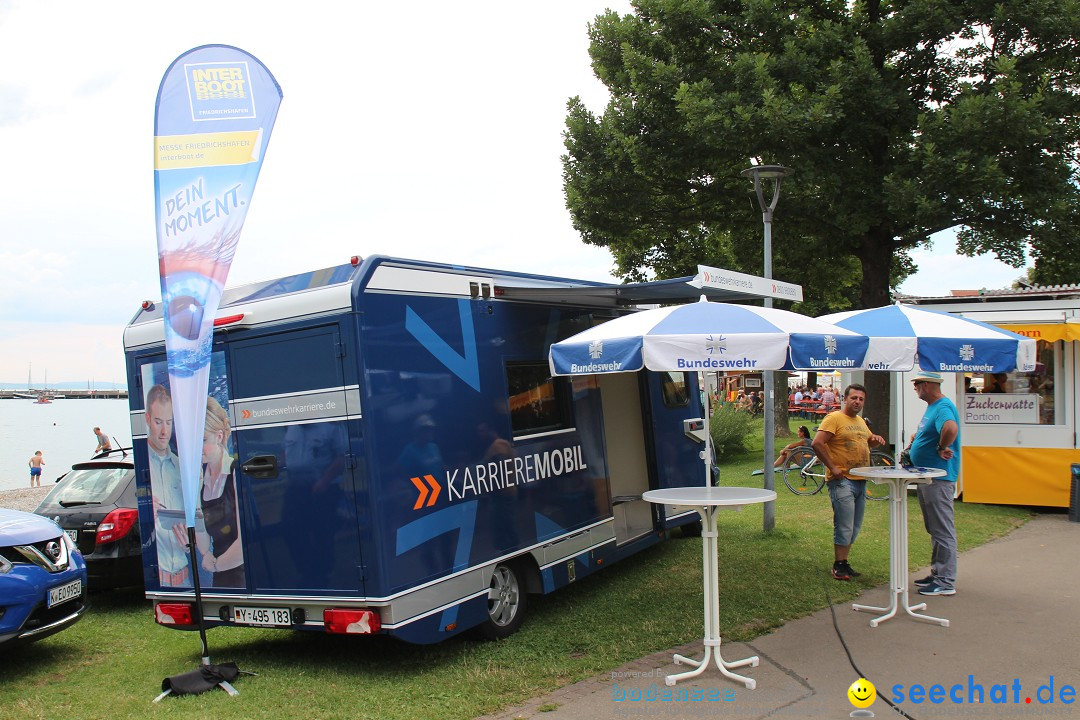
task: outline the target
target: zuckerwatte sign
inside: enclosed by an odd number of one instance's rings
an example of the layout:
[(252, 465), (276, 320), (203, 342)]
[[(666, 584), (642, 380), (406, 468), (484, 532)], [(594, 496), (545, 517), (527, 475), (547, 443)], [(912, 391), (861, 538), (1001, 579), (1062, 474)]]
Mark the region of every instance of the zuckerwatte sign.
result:
[(1036, 394), (966, 394), (964, 398), (964, 418), (966, 424), (1039, 424), (1039, 404), (1040, 396)]

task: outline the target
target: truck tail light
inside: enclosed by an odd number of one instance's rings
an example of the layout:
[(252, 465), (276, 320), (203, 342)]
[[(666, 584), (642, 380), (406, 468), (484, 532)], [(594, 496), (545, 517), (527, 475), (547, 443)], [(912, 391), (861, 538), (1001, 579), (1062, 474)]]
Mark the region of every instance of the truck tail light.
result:
[(138, 511), (130, 508), (119, 508), (110, 512), (98, 526), (95, 544), (99, 546), (110, 542), (114, 542), (124, 537), (131, 531), (138, 519)]
[(195, 624), (194, 613), (194, 606), (190, 603), (160, 603), (155, 606), (155, 619), (157, 623), (161, 625), (184, 626), (190, 626)]
[(326, 609), (323, 614), (323, 619), (326, 632), (341, 634), (377, 634), (381, 628), (381, 620), (379, 614), (375, 611), (364, 609), (355, 610), (351, 609)]

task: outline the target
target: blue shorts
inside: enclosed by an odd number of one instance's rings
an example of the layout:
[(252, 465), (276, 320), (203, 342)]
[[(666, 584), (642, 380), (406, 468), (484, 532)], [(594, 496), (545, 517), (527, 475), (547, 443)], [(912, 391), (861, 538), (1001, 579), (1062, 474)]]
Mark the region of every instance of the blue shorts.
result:
[(40, 467), (31, 467), (30, 469), (30, 473), (31, 477), (38, 476), (40, 476), (42, 471)]
[(865, 508), (866, 496), (866, 481), (841, 478), (837, 480), (831, 480), (827, 483), (834, 514), (834, 545), (843, 546), (849, 546), (853, 544), (861, 528)]

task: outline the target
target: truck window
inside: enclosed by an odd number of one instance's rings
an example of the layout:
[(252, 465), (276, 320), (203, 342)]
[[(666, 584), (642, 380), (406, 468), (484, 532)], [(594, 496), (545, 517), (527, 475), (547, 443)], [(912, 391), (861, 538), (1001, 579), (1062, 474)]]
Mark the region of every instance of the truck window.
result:
[(686, 373), (672, 372), (660, 372), (661, 379), (663, 400), (666, 407), (672, 408), (677, 407), (686, 407), (689, 403), (689, 394), (688, 383)]
[(573, 427), (568, 378), (552, 378), (546, 363), (510, 362), (506, 367), (510, 411), (513, 435), (517, 437), (567, 429)]

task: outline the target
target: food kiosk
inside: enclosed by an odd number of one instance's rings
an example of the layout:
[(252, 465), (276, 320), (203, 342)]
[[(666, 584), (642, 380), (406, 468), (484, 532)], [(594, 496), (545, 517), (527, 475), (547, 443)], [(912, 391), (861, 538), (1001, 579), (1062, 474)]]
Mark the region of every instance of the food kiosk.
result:
[[(968, 376), (958, 373), (942, 384), (942, 391), (956, 403), (961, 420), (962, 445), (959, 489), (965, 501), (995, 504), (1069, 507), (1071, 463), (1080, 463), (1078, 409), (1080, 405), (1080, 284), (965, 293), (956, 291), (949, 297), (897, 297), (901, 302), (951, 313), (991, 324), (1038, 340), (1036, 371)], [(917, 428), (926, 405), (914, 394), (910, 373), (897, 373), (893, 379), (893, 428), (900, 428), (899, 436), (905, 444)]]

